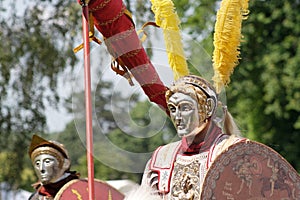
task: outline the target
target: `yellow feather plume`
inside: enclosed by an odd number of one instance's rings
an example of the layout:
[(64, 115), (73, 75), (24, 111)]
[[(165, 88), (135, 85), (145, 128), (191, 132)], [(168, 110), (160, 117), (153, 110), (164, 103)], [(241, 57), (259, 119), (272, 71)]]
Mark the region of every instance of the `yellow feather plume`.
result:
[(235, 67), (239, 64), (240, 53), (239, 48), (242, 35), (241, 34), (241, 30), (242, 20), (247, 18), (248, 12), (248, 0), (222, 0), (220, 8), (217, 13), (217, 17), (215, 26), (214, 41), (213, 64), (214, 71), (214, 75), (213, 79), (217, 92), (220, 93), (223, 86), (228, 84), (230, 81), (230, 77)]
[(190, 74), (187, 65), (186, 59), (184, 53), (180, 31), (179, 27), (180, 21), (178, 16), (175, 10), (173, 2), (170, 0), (151, 0), (152, 6), (153, 13), (154, 11), (156, 24), (163, 29), (164, 38), (167, 52), (169, 65), (171, 66), (174, 76), (175, 80), (182, 76)]

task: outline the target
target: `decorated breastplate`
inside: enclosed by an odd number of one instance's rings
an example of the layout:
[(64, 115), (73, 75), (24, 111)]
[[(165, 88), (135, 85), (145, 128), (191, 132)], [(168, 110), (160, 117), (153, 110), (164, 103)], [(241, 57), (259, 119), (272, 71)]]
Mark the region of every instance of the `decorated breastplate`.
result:
[(236, 137), (229, 139), (229, 135), (220, 134), (214, 141), (209, 150), (196, 155), (188, 156), (181, 155), (178, 153), (181, 142), (176, 142), (157, 148), (153, 154), (149, 166), (149, 170), (147, 173), (147, 182), (151, 187), (156, 186), (158, 193), (162, 195), (164, 199), (183, 200), (187, 199), (198, 200), (200, 199), (199, 194), (202, 189), (202, 185), (207, 171), (218, 155), (232, 144), (242, 141), (244, 139)]
[(200, 154), (192, 156), (184, 156), (178, 155), (176, 160), (174, 164), (174, 167), (172, 179), (172, 185), (170, 197), (173, 200), (200, 200), (201, 183), (203, 182), (204, 177), (206, 173), (206, 163), (208, 155), (208, 151)]

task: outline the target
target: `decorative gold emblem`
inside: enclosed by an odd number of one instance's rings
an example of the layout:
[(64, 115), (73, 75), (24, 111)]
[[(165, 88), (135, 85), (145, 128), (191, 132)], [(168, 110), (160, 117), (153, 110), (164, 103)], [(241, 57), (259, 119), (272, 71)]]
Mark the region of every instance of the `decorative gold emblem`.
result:
[(72, 193), (76, 195), (78, 200), (82, 200), (82, 198), (80, 194), (76, 189), (72, 189), (72, 191), (71, 189)]
[(200, 192), (199, 173), (200, 163), (196, 158), (189, 163), (187, 164), (182, 164), (177, 162), (174, 164), (174, 168), (173, 185), (171, 193), (171, 199), (174, 200), (200, 200)]
[(108, 200), (112, 200), (111, 190), (109, 190), (108, 199)]

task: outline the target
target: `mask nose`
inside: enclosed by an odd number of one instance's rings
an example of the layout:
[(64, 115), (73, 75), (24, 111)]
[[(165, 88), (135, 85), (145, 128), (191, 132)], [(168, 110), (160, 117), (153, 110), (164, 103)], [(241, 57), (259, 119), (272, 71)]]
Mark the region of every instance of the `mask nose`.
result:
[(174, 121), (176, 125), (179, 125), (182, 119), (181, 115), (181, 111), (180, 113), (179, 109), (176, 109), (174, 116)]
[(39, 167), (39, 171), (42, 173), (45, 173), (44, 164), (42, 162)]

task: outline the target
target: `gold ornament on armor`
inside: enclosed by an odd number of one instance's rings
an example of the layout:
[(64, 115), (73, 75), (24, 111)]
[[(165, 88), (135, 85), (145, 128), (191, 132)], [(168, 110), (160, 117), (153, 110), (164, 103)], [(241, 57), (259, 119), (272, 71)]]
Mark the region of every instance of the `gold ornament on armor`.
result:
[(200, 193), (199, 172), (200, 164), (198, 160), (194, 160), (194, 161), (187, 165), (184, 165), (176, 162), (174, 165), (174, 172), (173, 183), (171, 198), (173, 200), (200, 200)]

